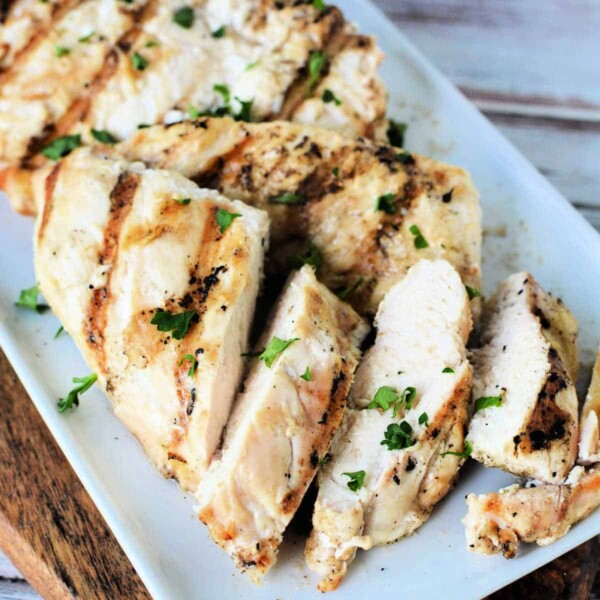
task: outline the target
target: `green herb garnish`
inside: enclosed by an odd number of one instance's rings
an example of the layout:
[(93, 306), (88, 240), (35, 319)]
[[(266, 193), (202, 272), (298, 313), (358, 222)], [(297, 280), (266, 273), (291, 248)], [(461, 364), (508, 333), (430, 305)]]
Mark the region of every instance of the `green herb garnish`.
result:
[(173, 22), (185, 29), (189, 29), (193, 26), (195, 18), (195, 14), (193, 8), (188, 6), (184, 6), (174, 11), (172, 18)]
[(274, 336), (262, 353), (260, 354), (259, 359), (264, 361), (267, 367), (270, 368), (278, 356), (288, 348), (293, 343), (299, 340), (299, 338), (293, 338), (288, 340), (284, 340)]
[(308, 67), (309, 76), (307, 82), (307, 86), (306, 95), (309, 96), (316, 85), (326, 61), (326, 53), (319, 51), (312, 51), (309, 58)]
[(419, 416), (418, 423), (421, 425), (425, 425), (425, 427), (429, 427), (428, 418), (428, 416), (426, 412), (424, 412)]
[(380, 444), (388, 447), (388, 450), (396, 450), (408, 448), (415, 443), (411, 440), (412, 428), (408, 422), (402, 421), (400, 424), (394, 423), (389, 424), (385, 433), (384, 434), (384, 440), (382, 440)]
[(69, 154), (73, 150), (81, 145), (81, 138), (79, 134), (75, 134), (73, 135), (66, 135), (55, 139), (41, 151), (42, 155), (52, 160), (57, 161), (61, 158)]
[(53, 339), (57, 339), (64, 331), (64, 327), (61, 325), (58, 329), (53, 337)]
[(324, 0), (312, 0), (312, 3), (314, 7), (318, 10), (322, 12), (322, 11), (326, 10), (326, 6), (324, 2)]
[(174, 198), (175, 202), (176, 202), (181, 205), (186, 206), (184, 205), (189, 205), (191, 202), (191, 198), (185, 198), (177, 199), (179, 198)]
[(38, 285), (35, 285), (30, 288), (26, 289), (20, 291), (19, 299), (15, 304), (16, 306), (29, 309), (41, 313), (50, 308), (46, 305), (38, 304), (37, 299), (40, 293)]
[(481, 397), (475, 401), (474, 410), (475, 413), (481, 410), (491, 407), (500, 407), (502, 404), (502, 395), (497, 395), (499, 396)]
[(118, 140), (110, 133), (108, 131), (102, 130), (91, 129), (91, 133), (94, 138), (98, 141), (105, 144), (115, 144)]
[(135, 51), (131, 58), (132, 65), (135, 69), (139, 71), (143, 71), (147, 68), (148, 64), (148, 60)]
[(428, 243), (420, 231), (417, 225), (410, 225), (409, 230), (414, 236), (414, 246), (418, 249), (423, 249), (428, 247), (429, 245)]
[(305, 372), (301, 375), (300, 374), (300, 378), (308, 382), (312, 381), (311, 380), (311, 374), (310, 369), (307, 365)]
[(171, 331), (174, 339), (180, 340), (184, 338), (188, 331), (192, 320), (197, 314), (195, 310), (178, 313), (171, 313), (162, 309), (158, 309), (151, 320), (151, 324), (156, 325), (158, 330), (162, 332), (167, 332)]
[(254, 100), (245, 101), (236, 96), (236, 100), (239, 102), (241, 107), (238, 113), (233, 116), (236, 121), (240, 121), (249, 122), (251, 119), (251, 113)]
[(66, 398), (60, 398), (58, 403), (58, 409), (61, 414), (79, 405), (79, 395), (90, 389), (97, 379), (97, 375), (93, 373), (85, 377), (80, 378), (76, 377), (72, 379), (73, 383), (80, 384), (69, 392)]
[(82, 43), (86, 43), (90, 41), (93, 36), (95, 35), (95, 31), (92, 31), (86, 35), (79, 38), (78, 37), (78, 42)]
[(66, 47), (60, 46), (55, 46), (54, 52), (56, 57), (62, 57), (67, 55), (70, 54), (70, 49)]
[(198, 363), (194, 355), (190, 354), (185, 354), (179, 361), (178, 366), (182, 366), (185, 361), (190, 361), (190, 367), (187, 373), (188, 377), (193, 377), (195, 373)]
[(382, 195), (378, 197), (376, 203), (375, 207), (375, 211), (382, 211), (388, 214), (394, 214), (397, 208), (394, 202), (395, 197), (393, 193), (387, 193), (389, 194)]
[(367, 409), (377, 408), (386, 411), (398, 401), (400, 397), (396, 390), (390, 386), (381, 386), (375, 394), (371, 402), (367, 405)]
[(336, 178), (339, 177), (339, 167), (335, 166), (337, 167), (333, 167), (332, 172), (332, 173)]
[(274, 204), (281, 204), (298, 205), (304, 203), (302, 196), (291, 192), (287, 192), (277, 196), (273, 196), (269, 198), (269, 203)]
[(472, 453), (473, 449), (471, 443), (465, 440), (464, 449), (462, 452), (448, 451), (441, 454), (442, 457), (449, 455), (458, 456), (456, 457), (465, 458), (469, 457)]
[(480, 292), (476, 288), (466, 285), (465, 286), (469, 300), (473, 300), (473, 299), (481, 296)]
[(238, 213), (231, 213), (224, 209), (218, 209), (216, 216), (216, 220), (219, 227), (221, 233), (224, 233), (234, 220), (242, 215)]
[(396, 154), (396, 161), (402, 164), (412, 164), (416, 163), (414, 158), (410, 153), (403, 151), (403, 152)]
[[(402, 399), (405, 403), (406, 409), (412, 409), (412, 403), (416, 396), (416, 388), (409, 386), (404, 391), (402, 395)], [(396, 409), (395, 408), (394, 415), (395, 416)]]
[(455, 374), (455, 372), (452, 368), (448, 367), (445, 367), (442, 371), (443, 374)]
[(350, 481), (347, 482), (347, 485), (350, 490), (355, 492), (363, 487), (366, 474), (365, 470), (361, 470), (356, 472), (346, 472), (341, 474), (350, 478)]
[(337, 98), (333, 92), (329, 89), (327, 89), (323, 92), (322, 97), (322, 101), (325, 103), (329, 103), (334, 102), (336, 106), (340, 106), (343, 102)]
[(222, 26), (212, 32), (212, 37), (218, 39), (222, 38), (225, 36), (227, 29), (226, 25), (222, 25)]
[(300, 269), (305, 265), (310, 265), (315, 271), (319, 270), (323, 263), (323, 256), (317, 247), (311, 242), (309, 242), (307, 250), (303, 253), (288, 257), (286, 262), (290, 268), (296, 269)]
[(407, 128), (406, 124), (390, 119), (387, 131), (387, 136), (390, 144), (395, 147), (401, 148), (404, 144), (404, 136)]
[(338, 297), (343, 300), (347, 300), (360, 286), (364, 282), (364, 277), (360, 276), (351, 286), (343, 286), (335, 290)]

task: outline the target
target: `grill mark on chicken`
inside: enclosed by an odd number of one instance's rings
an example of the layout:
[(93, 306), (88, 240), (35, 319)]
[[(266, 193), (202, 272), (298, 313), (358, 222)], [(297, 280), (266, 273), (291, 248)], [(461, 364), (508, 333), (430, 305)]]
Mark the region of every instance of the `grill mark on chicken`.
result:
[(62, 162), (58, 162), (46, 178), (44, 185), (44, 190), (45, 198), (41, 220), (38, 230), (37, 237), (38, 235), (38, 243), (41, 243), (44, 237), (45, 231), (48, 225), (53, 205), (53, 194), (60, 172)]
[(129, 212), (139, 184), (139, 176), (131, 172), (122, 172), (110, 195), (110, 209), (108, 222), (105, 228), (103, 246), (97, 261), (107, 269), (105, 282), (102, 287), (93, 289), (88, 309), (85, 330), (86, 340), (89, 346), (98, 356), (98, 363), (102, 372), (106, 374), (106, 359), (104, 347), (104, 332), (106, 328), (108, 311), (112, 300), (111, 289), (111, 282), (112, 274), (116, 268), (118, 259), (119, 241), (120, 232)]

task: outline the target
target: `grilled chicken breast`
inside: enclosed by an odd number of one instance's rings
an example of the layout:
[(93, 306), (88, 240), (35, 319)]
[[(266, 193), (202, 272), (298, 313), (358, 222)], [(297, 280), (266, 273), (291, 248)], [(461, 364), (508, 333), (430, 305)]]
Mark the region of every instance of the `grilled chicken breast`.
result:
[(581, 464), (588, 465), (600, 462), (600, 433), (598, 416), (600, 415), (600, 352), (599, 350), (593, 369), (591, 382), (582, 411), (578, 461)]
[(268, 226), (268, 215), (242, 203), (229, 200), (215, 192), (202, 190), (179, 174), (151, 169), (99, 155), (86, 148), (76, 151), (56, 165), (39, 190), (43, 196), (35, 236), (35, 263), (37, 279), (47, 301), (73, 338), (113, 402), (115, 412), (140, 441), (149, 456), (164, 475), (176, 478), (184, 489), (194, 490), (219, 444), (241, 376), (248, 335), (261, 276)]
[[(373, 546), (392, 542), (413, 532), (427, 519), (433, 507), (450, 489), (461, 462), (471, 384), (471, 368), (466, 358), (465, 346), (471, 327), (471, 316), (467, 294), (458, 274), (448, 262), (422, 260), (410, 269), (405, 278), (387, 293), (378, 311), (376, 321), (378, 332), (375, 344), (367, 353), (357, 372), (350, 398), (352, 409), (348, 411), (331, 450), (332, 459), (318, 472), (319, 491), (314, 511), (312, 532), (304, 552), (309, 566), (323, 576), (318, 586), (322, 592), (337, 589), (354, 557), (358, 548), (369, 549)], [(399, 399), (394, 406), (373, 405), (382, 394)], [(350, 477), (358, 478), (358, 488)], [(389, 442), (395, 429), (396, 438)]]
[(359, 346), (369, 328), (349, 305), (342, 302), (317, 281), (311, 268), (307, 266), (290, 278), (258, 347), (267, 349), (251, 365), (250, 372), (228, 425), (221, 458), (213, 462), (207, 475), (198, 491), (199, 517), (208, 527), (212, 538), (230, 554), (239, 568), (249, 571), (254, 580), (261, 577), (273, 564), (284, 531), (298, 507), (321, 461), (328, 451), (332, 436), (341, 422), (347, 395), (359, 356)]
[(578, 405), (574, 384), (577, 377), (578, 365), (576, 341), (578, 323), (560, 300), (546, 293), (529, 273), (518, 273), (505, 280), (484, 311), (481, 348), (473, 351), (475, 413), (470, 425), (468, 439), (473, 447), (473, 457), (487, 465), (502, 468), (514, 474), (552, 483), (562, 483), (574, 464), (577, 452), (578, 430)]
[[(385, 292), (401, 278), (409, 267), (422, 258), (445, 258), (456, 268), (466, 284), (477, 289), (480, 283), (481, 228), (478, 195), (468, 175), (464, 170), (362, 139), (353, 140), (323, 129), (281, 122), (254, 124), (237, 123), (224, 119), (202, 119), (172, 126), (144, 129), (117, 148), (129, 160), (141, 160), (146, 164), (175, 170), (209, 187), (218, 189), (225, 195), (267, 210), (271, 218), (272, 263), (285, 267), (288, 255), (305, 252), (311, 243), (323, 257), (318, 277), (332, 289), (354, 290), (348, 299), (359, 312), (374, 313)], [(479, 304), (476, 300), (473, 305), (475, 313)]]
[(464, 520), (468, 548), (473, 551), (489, 554), (502, 552), (505, 558), (514, 558), (520, 542), (535, 542), (539, 545), (548, 545), (565, 535), (571, 526), (587, 516), (600, 505), (600, 471), (595, 469), (585, 470), (580, 466), (575, 466), (566, 481), (560, 485), (538, 484), (534, 487), (522, 488), (517, 484), (504, 489), (497, 493), (467, 496), (468, 512)]
[[(196, 114), (229, 114), (243, 120), (291, 119), (329, 124), (339, 131), (373, 137), (385, 120), (386, 94), (376, 72), (382, 56), (371, 38), (358, 35), (339, 10), (331, 6), (321, 11), (311, 4), (268, 0), (195, 0), (183, 4), (178, 0), (64, 0), (43, 9), (22, 1), (10, 12), (0, 40), (6, 47), (0, 86), (0, 184), (20, 212), (32, 212), (30, 173), (47, 161), (39, 152), (52, 140), (65, 135), (80, 135), (80, 141), (93, 144), (99, 138), (92, 130), (106, 132), (113, 139), (125, 139), (142, 126), (158, 123), (172, 123)], [(342, 92), (340, 82), (349, 78), (352, 70), (352, 95)], [(324, 95), (329, 86), (336, 96)]]

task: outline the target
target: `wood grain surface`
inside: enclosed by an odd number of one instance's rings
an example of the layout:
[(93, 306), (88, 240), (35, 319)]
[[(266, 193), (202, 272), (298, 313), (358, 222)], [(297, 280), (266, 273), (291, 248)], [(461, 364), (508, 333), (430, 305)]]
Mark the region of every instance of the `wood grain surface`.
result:
[[(406, 36), (441, 69), (577, 208), (600, 232), (600, 0), (386, 0), (375, 0)], [(0, 546), (11, 550), (11, 557), (37, 590), (46, 597), (119, 598), (148, 597), (140, 581), (50, 435), (4, 357), (0, 353), (0, 398), (4, 411), (0, 433), (0, 457), (3, 473), (0, 483)], [(496, 600), (540, 597), (544, 600), (600, 598), (600, 578), (597, 579), (599, 543), (594, 539), (491, 597)], [(0, 599), (29, 600), (38, 597), (16, 568), (0, 552)], [(12, 542), (17, 533), (26, 542), (17, 549)]]

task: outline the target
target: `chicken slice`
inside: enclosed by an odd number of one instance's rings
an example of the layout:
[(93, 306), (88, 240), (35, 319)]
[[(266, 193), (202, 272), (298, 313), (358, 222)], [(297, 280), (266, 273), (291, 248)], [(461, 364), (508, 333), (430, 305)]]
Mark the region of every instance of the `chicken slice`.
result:
[[(297, 509), (321, 461), (328, 451), (332, 437), (341, 422), (347, 395), (359, 357), (359, 347), (369, 328), (351, 308), (318, 283), (312, 269), (307, 266), (290, 278), (274, 312), (272, 320), (258, 345), (266, 351), (252, 363), (250, 372), (228, 425), (221, 458), (213, 462), (197, 494), (200, 518), (208, 527), (213, 540), (224, 548), (242, 570), (248, 570), (254, 580), (259, 579), (274, 564), (283, 533)], [(273, 339), (284, 344), (274, 353)]]
[(473, 351), (475, 412), (469, 429), (468, 440), (473, 446), (473, 457), (488, 466), (500, 467), (514, 474), (552, 483), (563, 482), (574, 464), (577, 453), (578, 429), (578, 405), (574, 383), (578, 369), (576, 320), (560, 300), (546, 293), (529, 273), (518, 273), (505, 280), (484, 311), (482, 330), (482, 347)]
[[(362, 139), (354, 140), (324, 129), (282, 122), (254, 124), (234, 123), (225, 119), (203, 119), (166, 128), (158, 127), (143, 130), (117, 149), (130, 159), (142, 161), (149, 165), (175, 170), (231, 197), (268, 210), (272, 224), (273, 263), (285, 268), (287, 255), (305, 251), (306, 244), (312, 244), (324, 258), (318, 277), (332, 289), (356, 290), (347, 298), (360, 313), (374, 313), (385, 292), (401, 278), (409, 267), (422, 258), (445, 258), (456, 268), (466, 284), (474, 288), (480, 285), (481, 226), (478, 195), (468, 175), (464, 170)], [(477, 314), (478, 300), (474, 300), (473, 309)]]
[(262, 274), (262, 264), (268, 229), (267, 214), (238, 202), (231, 201), (212, 191), (202, 190), (179, 174), (156, 170), (99, 155), (84, 147), (59, 162), (40, 187), (41, 205), (35, 236), (35, 263), (37, 279), (47, 301), (75, 341), (113, 403), (116, 414), (140, 441), (145, 451), (165, 476), (175, 477), (184, 489), (195, 489), (217, 447), (239, 385), (253, 312)]
[[(332, 459), (318, 473), (319, 492), (313, 515), (313, 529), (307, 544), (305, 554), (309, 566), (323, 577), (318, 586), (321, 591), (331, 591), (339, 586), (355, 556), (357, 548), (369, 549), (373, 546), (392, 542), (410, 534), (426, 521), (434, 506), (449, 490), (463, 461), (462, 453), (467, 418), (472, 374), (465, 347), (471, 327), (471, 316), (467, 294), (458, 274), (448, 262), (422, 260), (410, 269), (405, 278), (387, 293), (377, 313), (378, 338), (358, 368), (350, 397), (352, 409), (348, 411), (331, 450)], [(411, 407), (399, 400), (393, 411), (370, 408), (370, 403), (386, 390), (402, 398), (413, 389)], [(407, 432), (406, 443), (384, 445), (391, 431), (402, 427)], [(349, 477), (359, 475), (358, 489)]]
[(578, 463), (588, 465), (600, 462), (600, 434), (598, 418), (600, 414), (600, 353), (599, 351), (593, 369), (591, 382), (582, 411), (581, 418), (581, 428), (579, 444), (579, 450)]
[(502, 552), (505, 558), (514, 558), (520, 542), (535, 542), (542, 546), (550, 544), (565, 535), (572, 525), (586, 517), (600, 505), (600, 470), (592, 469), (587, 470), (577, 465), (564, 483), (558, 485), (540, 484), (534, 487), (523, 488), (516, 484), (495, 493), (479, 495), (471, 494), (467, 497), (468, 512), (463, 520), (466, 530), (467, 546), (471, 551), (490, 554)]

